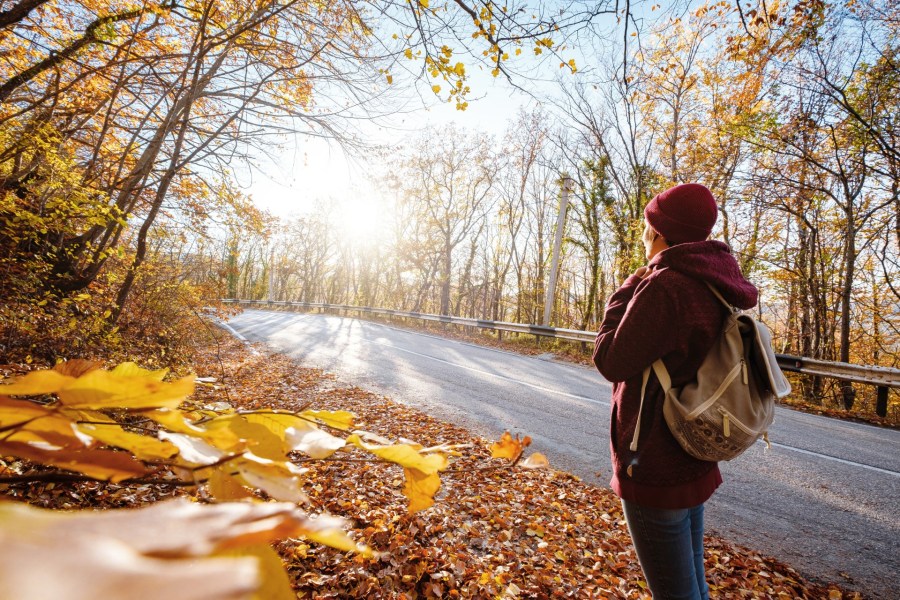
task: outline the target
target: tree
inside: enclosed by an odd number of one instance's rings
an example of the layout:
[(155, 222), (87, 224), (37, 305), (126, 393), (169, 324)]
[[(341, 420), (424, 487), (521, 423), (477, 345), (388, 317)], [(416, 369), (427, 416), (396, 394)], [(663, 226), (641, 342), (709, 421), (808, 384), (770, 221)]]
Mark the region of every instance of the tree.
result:
[(404, 162), (405, 184), (405, 201), (417, 209), (417, 218), (429, 227), (440, 245), (439, 281), (440, 291), (440, 314), (450, 314), (452, 278), (456, 250), (484, 221), (493, 201), (491, 194), (495, 185), (498, 168), (496, 159), (490, 152), (490, 140), (484, 136), (473, 135), (469, 139), (456, 128), (448, 127), (441, 130), (431, 130), (412, 145)]
[(610, 167), (607, 158), (601, 158), (596, 161), (585, 160), (583, 168), (578, 171), (578, 184), (573, 205), (573, 211), (580, 236), (570, 237), (568, 241), (581, 249), (587, 259), (586, 266), (588, 273), (587, 294), (583, 307), (579, 329), (585, 330), (593, 320), (596, 308), (598, 291), (601, 291), (602, 246), (601, 242), (603, 214), (610, 210), (614, 203), (608, 171)]
[[(23, 1), (3, 13), (5, 69), (0, 75), (4, 134), (0, 140), (2, 241), (4, 261), (12, 266), (31, 256), (39, 287), (57, 294), (70, 294), (89, 287), (126, 238), (125, 231), (133, 227), (135, 251), (122, 279), (110, 320), (119, 316), (147, 254), (147, 239), (167, 201), (191, 214), (203, 214), (213, 192), (210, 177), (227, 176), (231, 159), (245, 159), (250, 151), (267, 151), (271, 137), (284, 131), (335, 137), (350, 145), (358, 142), (350, 126), (353, 116), (377, 114), (393, 79), (391, 67), (421, 64), (420, 76), (443, 81), (449, 89), (433, 84), (434, 93), (465, 108), (467, 90), (465, 65), (457, 56), (488, 62), (497, 74), (515, 75), (515, 49), (530, 48), (537, 54), (559, 57), (553, 38), (589, 22), (603, 12), (604, 4), (579, 6), (552, 15), (517, 4), (504, 10), (461, 2), (430, 6), (425, 2), (342, 2), (325, 5), (293, 0), (286, 3), (270, 1), (250, 5), (207, 1), (183, 6), (166, 2), (111, 13), (105, 6), (85, 5), (83, 10), (67, 5)], [(18, 44), (19, 34), (27, 29), (28, 44)]]

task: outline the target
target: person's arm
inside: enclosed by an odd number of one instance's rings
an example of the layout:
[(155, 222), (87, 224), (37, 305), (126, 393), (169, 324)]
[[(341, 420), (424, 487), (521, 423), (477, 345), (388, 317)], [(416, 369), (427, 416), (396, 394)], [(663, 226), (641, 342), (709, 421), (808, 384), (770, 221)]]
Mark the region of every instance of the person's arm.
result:
[(613, 382), (624, 381), (640, 373), (657, 359), (674, 349), (678, 318), (671, 295), (667, 293), (665, 278), (655, 273), (644, 279), (632, 274), (610, 298), (605, 315), (596, 339), (593, 360), (597, 368), (604, 377)]

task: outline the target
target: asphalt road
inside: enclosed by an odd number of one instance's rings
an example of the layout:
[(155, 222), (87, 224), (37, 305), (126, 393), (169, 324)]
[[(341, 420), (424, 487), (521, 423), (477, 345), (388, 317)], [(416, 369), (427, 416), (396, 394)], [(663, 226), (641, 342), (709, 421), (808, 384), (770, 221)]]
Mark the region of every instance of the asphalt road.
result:
[[(335, 373), (342, 382), (380, 393), (491, 439), (508, 430), (532, 436), (534, 450), (545, 453), (553, 467), (578, 475), (587, 483), (607, 487), (610, 474), (608, 439), (610, 385), (594, 369), (541, 357), (520, 355), (355, 319), (323, 315), (248, 310), (228, 322), (235, 332), (254, 342), (263, 342), (309, 366)], [(707, 504), (707, 531), (786, 562), (813, 580), (839, 583), (870, 598), (896, 598), (900, 595), (900, 431), (840, 421), (779, 408), (770, 435), (773, 447), (767, 451), (761, 442), (736, 460), (720, 465), (725, 482)]]

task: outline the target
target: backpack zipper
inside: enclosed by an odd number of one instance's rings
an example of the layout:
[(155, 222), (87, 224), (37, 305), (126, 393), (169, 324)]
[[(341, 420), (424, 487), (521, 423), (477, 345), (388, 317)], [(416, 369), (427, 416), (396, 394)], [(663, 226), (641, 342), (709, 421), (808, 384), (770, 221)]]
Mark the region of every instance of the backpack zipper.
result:
[(690, 413), (684, 416), (688, 420), (693, 420), (712, 406), (725, 392), (734, 380), (741, 372), (742, 363), (735, 365), (712, 395), (704, 402)]
[(726, 438), (730, 436), (730, 425), (733, 424), (739, 429), (750, 435), (759, 435), (758, 433), (753, 431), (745, 425), (730, 412), (720, 406), (716, 406), (718, 411), (722, 416), (723, 420), (723, 432)]

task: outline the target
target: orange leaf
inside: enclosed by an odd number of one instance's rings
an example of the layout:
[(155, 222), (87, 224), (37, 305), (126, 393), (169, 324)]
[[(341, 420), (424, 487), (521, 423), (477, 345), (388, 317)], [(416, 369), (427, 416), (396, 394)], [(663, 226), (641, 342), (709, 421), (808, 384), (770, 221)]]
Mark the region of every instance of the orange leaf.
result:
[(13, 399), (5, 396), (0, 396), (0, 426), (4, 427), (10, 427), (15, 425), (24, 424), (33, 419), (51, 415), (52, 412), (40, 405), (29, 401)]
[(0, 441), (0, 455), (10, 455), (40, 463), (82, 473), (93, 478), (118, 482), (146, 474), (144, 465), (125, 453), (105, 450), (78, 449), (74, 450), (40, 447), (24, 442)]
[(410, 514), (429, 507), (433, 505), (434, 501), (433, 497), (440, 487), (441, 483), (437, 473), (426, 474), (414, 468), (404, 468), (405, 480), (405, 484), (403, 488), (403, 493), (410, 501), (408, 509)]
[(520, 440), (518, 433), (514, 439), (507, 430), (501, 437), (500, 441), (493, 443), (490, 447), (491, 454), (493, 458), (506, 458), (512, 461), (516, 460), (531, 442), (531, 438), (527, 436)]
[(52, 370), (57, 372), (63, 375), (76, 378), (95, 370), (102, 366), (101, 362), (82, 359), (72, 359), (57, 364)]

